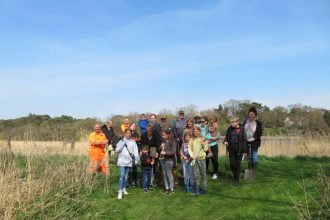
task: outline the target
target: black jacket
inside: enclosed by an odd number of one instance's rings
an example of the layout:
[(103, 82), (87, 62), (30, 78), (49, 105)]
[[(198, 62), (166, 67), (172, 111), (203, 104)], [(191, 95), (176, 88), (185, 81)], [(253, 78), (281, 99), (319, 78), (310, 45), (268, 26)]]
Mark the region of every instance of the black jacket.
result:
[[(243, 152), (243, 153), (247, 152), (247, 140), (245, 131), (243, 126), (241, 125), (240, 124), (239, 143), (239, 152)], [(229, 149), (232, 145), (231, 141), (232, 139), (231, 134), (232, 136), (232, 132), (235, 128), (234, 129), (231, 125), (227, 130), (226, 135), (224, 142), (228, 142), (228, 147)]]
[(161, 144), (161, 139), (157, 131), (154, 131), (153, 134), (152, 139), (151, 137), (150, 141), (147, 135), (147, 133), (142, 134), (140, 143), (142, 148), (144, 146), (152, 147), (156, 147), (157, 151), (158, 152), (159, 152), (159, 148)]
[(102, 131), (105, 135), (109, 142), (109, 144), (112, 144), (113, 143), (115, 138), (116, 138), (116, 135), (114, 130), (112, 126), (109, 131), (108, 127), (105, 125), (104, 124), (101, 128)]
[[(256, 130), (254, 134), (254, 139), (256, 139), (252, 142), (248, 142), (249, 145), (250, 143), (252, 147), (260, 147), (261, 143), (262, 129), (263, 131), (262, 124), (260, 121), (256, 120)], [(246, 119), (243, 125), (243, 128), (245, 128), (245, 125), (247, 120)]]

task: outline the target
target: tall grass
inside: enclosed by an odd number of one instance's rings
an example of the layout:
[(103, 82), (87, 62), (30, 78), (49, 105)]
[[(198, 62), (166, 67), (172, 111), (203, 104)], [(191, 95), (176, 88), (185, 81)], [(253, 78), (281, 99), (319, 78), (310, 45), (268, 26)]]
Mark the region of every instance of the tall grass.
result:
[[(44, 155), (42, 156), (13, 154), (10, 150), (2, 149), (0, 153), (0, 219), (43, 219), (52, 217), (62, 218), (73, 217), (75, 216), (65, 216), (69, 213), (73, 214), (78, 213), (80, 209), (90, 205), (80, 197), (82, 193), (91, 190), (95, 182), (87, 171), (88, 163), (85, 158), (81, 158), (77, 156), (72, 156), (60, 157), (55, 155), (51, 156)], [(52, 211), (57, 209), (56, 213)]]

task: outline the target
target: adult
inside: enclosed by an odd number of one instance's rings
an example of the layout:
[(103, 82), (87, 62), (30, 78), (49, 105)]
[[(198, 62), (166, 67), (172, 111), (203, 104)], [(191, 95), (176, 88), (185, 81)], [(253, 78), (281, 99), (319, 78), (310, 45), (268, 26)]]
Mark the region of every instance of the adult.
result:
[(129, 119), (126, 117), (124, 120), (123, 124), (121, 125), (121, 129), (123, 136), (125, 134), (125, 130), (129, 129), (130, 123), (129, 124)]
[(262, 128), (262, 124), (259, 120), (255, 119), (257, 118), (257, 111), (255, 107), (251, 107), (248, 112), (248, 117), (245, 121), (243, 125), (246, 134), (248, 147), (248, 152), (249, 160), (248, 167), (249, 165), (249, 170), (254, 170), (254, 172), (256, 171), (258, 163), (258, 149), (261, 145)]
[(146, 133), (147, 129), (147, 125), (149, 124), (149, 120), (147, 119), (145, 114), (141, 114), (140, 117), (139, 122), (138, 120), (138, 124), (140, 131), (141, 135), (145, 133)]
[(135, 141), (131, 137), (131, 131), (127, 128), (124, 133), (124, 137), (118, 142), (116, 147), (116, 151), (118, 154), (118, 158), (117, 165), (119, 168), (119, 184), (118, 199), (122, 199), (123, 195), (127, 195), (128, 193), (126, 190), (126, 186), (129, 172), (130, 168), (132, 168), (133, 165), (137, 165), (139, 160), (139, 155), (137, 145)]
[(206, 121), (207, 117), (205, 116), (203, 116), (200, 121), (200, 125), (201, 131), (202, 136), (205, 137), (207, 135), (208, 131), (207, 120)]
[(115, 144), (112, 142), (115, 142), (116, 137), (116, 133), (113, 127), (113, 124), (111, 120), (108, 120), (106, 124), (104, 124), (101, 128), (102, 131), (105, 135), (108, 141), (109, 147), (109, 156), (111, 152), (113, 147), (116, 147), (112, 145)]
[(167, 122), (167, 118), (164, 116), (163, 115), (160, 119), (161, 121), (160, 125), (161, 129), (162, 132), (170, 130), (170, 127), (168, 123)]
[(159, 123), (157, 121), (157, 115), (155, 114), (151, 114), (150, 117), (150, 125), (154, 126), (153, 127), (153, 130), (158, 133), (159, 136), (161, 136), (161, 127)]
[(201, 118), (201, 114), (197, 113), (194, 118), (194, 126), (200, 126)]
[(107, 170), (106, 155), (104, 148), (108, 143), (108, 139), (107, 139), (105, 134), (101, 132), (101, 127), (99, 124), (95, 124), (94, 127), (94, 132), (90, 133), (89, 138), (89, 147), (90, 163), (91, 173), (96, 174), (100, 169), (100, 167), (103, 174), (107, 174)]
[(208, 131), (205, 137), (208, 142), (209, 147), (207, 156), (206, 157), (206, 171), (208, 171), (209, 164), (209, 160), (213, 161), (212, 162), (213, 171), (212, 175), (212, 179), (214, 179), (214, 180), (218, 178), (218, 166), (219, 168), (218, 156), (219, 152), (218, 147), (218, 142), (220, 138), (220, 133), (216, 128), (218, 127), (214, 127), (210, 126)]
[(184, 129), (186, 124), (186, 120), (184, 116), (184, 111), (180, 110), (178, 113), (178, 117), (173, 121), (171, 130), (173, 134), (174, 140), (175, 138), (177, 148), (176, 151), (178, 162), (180, 162), (180, 149), (183, 142)]

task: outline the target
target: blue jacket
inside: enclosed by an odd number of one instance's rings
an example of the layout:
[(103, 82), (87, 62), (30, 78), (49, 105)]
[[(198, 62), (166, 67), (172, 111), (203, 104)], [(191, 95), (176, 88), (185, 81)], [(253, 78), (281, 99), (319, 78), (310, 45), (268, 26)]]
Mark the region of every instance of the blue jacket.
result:
[(149, 123), (148, 119), (142, 119), (144, 120), (140, 119), (138, 122), (138, 125), (140, 129), (141, 134), (147, 133), (146, 132), (147, 126)]

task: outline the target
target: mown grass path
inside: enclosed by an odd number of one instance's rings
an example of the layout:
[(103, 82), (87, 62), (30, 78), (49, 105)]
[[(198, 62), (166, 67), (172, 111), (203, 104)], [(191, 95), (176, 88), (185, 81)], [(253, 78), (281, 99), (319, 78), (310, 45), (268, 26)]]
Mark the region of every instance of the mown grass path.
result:
[[(162, 195), (162, 188), (156, 188), (152, 191), (147, 193), (142, 192), (141, 188), (128, 188), (130, 194), (126, 196), (121, 200), (117, 200), (117, 184), (118, 180), (116, 167), (112, 167), (112, 173), (110, 182), (109, 193), (105, 193), (105, 177), (99, 177), (99, 184), (90, 194), (83, 196), (94, 205), (78, 218), (81, 219), (297, 219), (290, 196), (299, 201), (304, 201), (304, 192), (299, 186), (304, 178), (306, 185), (306, 191), (312, 194), (317, 170), (321, 166), (329, 172), (329, 158), (305, 158), (303, 157), (292, 159), (281, 157), (271, 158), (261, 157), (256, 179), (252, 181), (241, 180), (240, 187), (233, 187), (231, 184), (231, 174), (228, 164), (226, 180), (224, 170), (225, 159), (221, 157), (220, 164), (220, 170), (221, 174), (219, 180), (212, 180), (209, 176), (208, 183), (208, 190), (207, 194), (200, 196), (193, 196), (183, 191), (182, 184), (176, 187), (174, 195)], [(316, 207), (310, 206), (311, 212), (316, 211)], [(246, 161), (243, 161), (243, 168), (246, 168)]]

